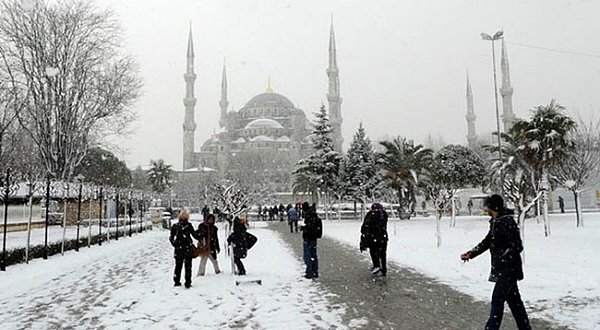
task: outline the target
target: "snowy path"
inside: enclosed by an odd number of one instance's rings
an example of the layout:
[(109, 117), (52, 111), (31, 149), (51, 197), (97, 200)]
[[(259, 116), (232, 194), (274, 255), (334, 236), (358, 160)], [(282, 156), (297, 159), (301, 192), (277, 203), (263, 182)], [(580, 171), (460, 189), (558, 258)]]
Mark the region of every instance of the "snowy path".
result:
[[(249, 278), (262, 278), (263, 285), (235, 285), (235, 277), (230, 274), (229, 260), (222, 252), (218, 257), (224, 273), (215, 275), (209, 262), (206, 277), (193, 277), (193, 287), (189, 290), (173, 287), (171, 278), (173, 266), (172, 249), (167, 239), (167, 231), (153, 231), (146, 234), (114, 241), (101, 248), (82, 249), (81, 253), (69, 252), (63, 257), (56, 256), (46, 260), (34, 260), (28, 265), (14, 265), (0, 275), (0, 323), (3, 329), (143, 329), (212, 329), (235, 328), (264, 329), (345, 329), (341, 316), (345, 311), (344, 304), (329, 304), (329, 297), (307, 280), (300, 280), (301, 264), (284, 246), (275, 233), (263, 228), (253, 228), (249, 230), (260, 239), (245, 262)], [(194, 260), (194, 275), (199, 261)]]
[[(388, 272), (387, 277), (372, 276), (367, 270), (370, 265), (370, 259), (367, 253), (359, 254), (357, 242), (353, 247), (325, 236), (318, 241), (319, 269), (320, 276), (317, 281), (323, 288), (336, 294), (335, 300), (344, 302), (347, 306), (346, 319), (353, 329), (443, 329), (448, 330), (481, 329), (485, 323), (489, 312), (488, 302), (477, 302), (472, 298), (421, 274), (388, 261)], [(272, 223), (271, 228), (280, 232), (299, 257), (302, 253), (301, 233), (289, 234), (289, 227), (282, 223)], [(542, 320), (532, 319), (533, 329), (563, 329)], [(502, 329), (513, 329), (515, 324), (508, 310), (502, 324)], [(325, 222), (323, 227), (328, 228), (332, 223)]]

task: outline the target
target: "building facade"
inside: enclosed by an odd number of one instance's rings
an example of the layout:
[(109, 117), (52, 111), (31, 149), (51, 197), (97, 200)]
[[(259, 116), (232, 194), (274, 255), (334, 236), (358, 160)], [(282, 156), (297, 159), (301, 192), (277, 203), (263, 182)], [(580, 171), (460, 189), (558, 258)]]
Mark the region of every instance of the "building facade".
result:
[[(183, 128), (183, 172), (188, 173), (214, 171), (218, 177), (253, 184), (263, 184), (273, 191), (282, 192), (291, 190), (290, 174), (298, 160), (313, 152), (311, 139), (313, 126), (302, 109), (297, 108), (287, 97), (272, 90), (270, 83), (266, 91), (253, 97), (238, 110), (228, 111), (229, 102), (228, 97), (226, 67), (223, 67), (221, 87), (219, 130), (203, 143), (198, 152), (194, 147), (194, 137), (196, 126), (194, 116), (196, 100), (194, 93), (195, 80), (193, 38), (190, 30), (188, 43), (186, 72), (184, 76), (186, 83), (186, 95), (184, 99), (185, 113)], [(329, 82), (327, 97), (329, 108), (329, 116), (332, 127), (336, 150), (340, 152), (342, 143), (341, 130), (342, 117), (341, 112), (341, 102), (334, 32), (332, 23), (330, 31), (329, 52), (329, 65), (326, 71)]]

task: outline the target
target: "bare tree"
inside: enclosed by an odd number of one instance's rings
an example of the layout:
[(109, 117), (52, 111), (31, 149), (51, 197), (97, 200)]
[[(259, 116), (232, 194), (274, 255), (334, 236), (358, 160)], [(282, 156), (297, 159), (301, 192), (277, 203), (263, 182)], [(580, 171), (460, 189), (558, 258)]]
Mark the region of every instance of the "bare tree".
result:
[(112, 12), (98, 9), (90, 2), (81, 0), (49, 2), (41, 0), (20, 1), (16, 0), (0, 0), (0, 69), (9, 79), (13, 89), (24, 106), (17, 116), (21, 125), (30, 134), (34, 144), (39, 148), (39, 157), (47, 172), (60, 179), (67, 179), (72, 176), (74, 168), (80, 163), (93, 139), (98, 136), (122, 132), (135, 116), (130, 107), (139, 94), (141, 83), (137, 75), (136, 66), (131, 57), (122, 54), (121, 30)]
[(575, 144), (575, 150), (562, 162), (555, 167), (551, 169), (551, 178), (559, 185), (561, 185), (573, 193), (575, 203), (577, 222), (577, 227), (583, 227), (583, 220), (579, 198), (580, 194), (590, 182), (590, 180), (594, 178), (599, 174), (600, 162), (600, 121), (591, 120), (587, 122), (580, 119), (577, 130), (571, 136)]

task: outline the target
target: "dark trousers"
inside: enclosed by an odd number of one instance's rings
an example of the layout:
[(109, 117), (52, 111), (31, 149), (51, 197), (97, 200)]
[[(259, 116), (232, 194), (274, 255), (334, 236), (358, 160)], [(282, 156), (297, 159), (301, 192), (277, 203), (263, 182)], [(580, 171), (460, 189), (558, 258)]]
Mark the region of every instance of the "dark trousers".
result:
[(318, 267), (317, 244), (317, 240), (303, 240), (303, 258), (306, 265), (306, 271), (305, 276), (310, 277), (318, 277)]
[(191, 256), (180, 256), (182, 257), (177, 256), (175, 259), (175, 270), (173, 279), (176, 284), (180, 284), (181, 275), (182, 267), (185, 262), (185, 285), (187, 286), (191, 285), (192, 267), (192, 260)]
[(531, 328), (527, 314), (522, 301), (516, 281), (510, 281), (502, 280), (497, 282), (496, 281), (492, 296), (490, 315), (485, 328), (487, 330), (494, 330), (499, 329), (502, 321), (504, 308), (504, 303), (507, 302), (519, 330), (530, 330)]
[(387, 272), (386, 258), (387, 242), (382, 243), (374, 245), (373, 247), (369, 248), (369, 252), (372, 259), (373, 267), (376, 268), (380, 268), (383, 275), (385, 275)]
[(234, 262), (237, 268), (237, 274), (240, 275), (245, 275), (246, 273), (246, 271), (244, 265), (239, 257), (234, 257)]
[(295, 232), (298, 232), (298, 221), (291, 220), (290, 222), (289, 220), (290, 232), (292, 233), (294, 232), (294, 228), (295, 228)]

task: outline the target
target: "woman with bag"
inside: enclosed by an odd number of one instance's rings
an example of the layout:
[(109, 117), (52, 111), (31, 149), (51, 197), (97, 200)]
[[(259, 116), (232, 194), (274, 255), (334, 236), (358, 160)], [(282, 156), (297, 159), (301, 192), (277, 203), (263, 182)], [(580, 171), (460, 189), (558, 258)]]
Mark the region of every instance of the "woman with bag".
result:
[(204, 276), (207, 260), (211, 260), (216, 274), (221, 273), (217, 260), (217, 255), (220, 251), (218, 236), (217, 232), (218, 228), (214, 225), (215, 217), (213, 214), (208, 214), (205, 220), (198, 227), (196, 232), (199, 237), (198, 245), (200, 260), (197, 276)]
[(169, 238), (171, 244), (174, 248), (175, 267), (173, 279), (175, 286), (182, 286), (180, 281), (182, 268), (185, 263), (185, 287), (190, 289), (191, 285), (193, 252), (194, 248), (192, 237), (199, 239), (199, 237), (194, 230), (192, 225), (189, 222), (189, 213), (183, 210), (178, 216), (179, 222), (172, 225)]

